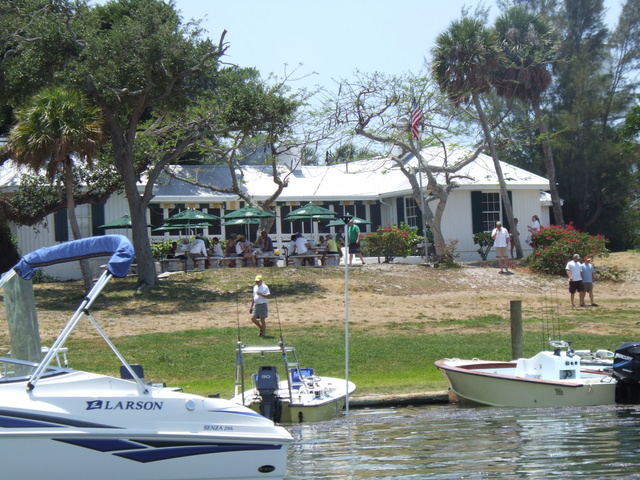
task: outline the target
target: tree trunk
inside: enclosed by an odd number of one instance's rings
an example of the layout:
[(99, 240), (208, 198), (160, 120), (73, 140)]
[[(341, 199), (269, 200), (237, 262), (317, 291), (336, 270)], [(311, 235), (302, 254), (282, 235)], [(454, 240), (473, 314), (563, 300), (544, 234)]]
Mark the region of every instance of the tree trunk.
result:
[[(137, 288), (153, 288), (159, 284), (147, 227), (146, 211), (152, 194), (142, 195), (138, 192), (137, 183), (138, 177), (134, 168), (133, 153), (129, 147), (132, 142), (126, 143), (124, 133), (116, 120), (109, 123), (114, 154), (114, 163), (123, 180), (125, 191), (130, 213), (132, 226), (132, 238), (138, 272)], [(151, 191), (152, 185), (148, 185), (144, 188)]]
[(515, 244), (517, 258), (522, 258), (523, 254), (518, 231), (514, 228), (515, 224), (511, 202), (509, 198), (506, 184), (497, 153), (492, 137), (492, 133), (489, 128), (478, 94), (473, 94), (472, 98), (478, 114), (486, 140), (489, 146), (494, 165), (499, 182), (502, 200), (505, 209), (505, 213), (510, 224), (513, 236), (513, 241)]
[[(70, 228), (71, 226), (72, 235), (75, 240), (82, 238), (75, 211), (75, 201), (73, 193), (74, 180), (73, 177), (72, 161), (69, 157), (64, 165), (65, 173), (65, 182), (67, 206)], [(89, 292), (93, 285), (92, 276), (89, 261), (85, 259), (79, 261), (85, 292)]]
[(542, 139), (543, 156), (544, 156), (548, 180), (549, 180), (552, 205), (555, 223), (564, 227), (564, 220), (558, 186), (556, 180), (555, 165), (551, 148), (549, 141), (549, 137), (548, 130), (544, 121), (540, 105), (539, 97), (533, 97), (531, 101), (537, 126)]

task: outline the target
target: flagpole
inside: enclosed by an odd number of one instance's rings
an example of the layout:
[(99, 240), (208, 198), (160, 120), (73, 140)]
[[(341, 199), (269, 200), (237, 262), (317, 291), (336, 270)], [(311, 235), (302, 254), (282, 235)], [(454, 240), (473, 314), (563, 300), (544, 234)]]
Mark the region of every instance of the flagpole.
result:
[(349, 421), (349, 295), (348, 291), (349, 287), (349, 278), (348, 274), (349, 270), (349, 231), (348, 224), (352, 217), (349, 213), (341, 217), (341, 218), (345, 225), (345, 233), (346, 233), (344, 265), (345, 271), (345, 379), (346, 387), (345, 408), (346, 420)]
[(420, 127), (423, 117), (420, 109), (414, 97), (412, 100), (411, 131), (412, 136), (415, 141), (416, 158), (418, 162), (419, 181), (421, 205), (423, 229), (423, 242), (425, 259), (427, 257), (427, 229), (426, 214), (425, 197), (422, 176), (422, 159), (420, 145)]

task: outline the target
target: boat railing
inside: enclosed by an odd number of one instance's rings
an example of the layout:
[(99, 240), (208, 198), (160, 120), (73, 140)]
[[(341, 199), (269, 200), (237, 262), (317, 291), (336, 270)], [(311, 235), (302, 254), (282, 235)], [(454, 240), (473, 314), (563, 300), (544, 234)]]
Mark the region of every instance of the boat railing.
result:
[[(236, 350), (236, 369), (234, 393), (234, 397), (241, 396), (243, 404), (246, 402), (245, 394), (245, 390), (244, 354), (259, 354), (263, 356), (267, 353), (276, 353), (281, 355), (287, 377), (288, 394), (290, 401), (293, 401), (294, 395), (294, 388), (297, 397), (307, 397), (315, 395), (314, 386), (314, 382), (309, 383), (310, 377), (304, 374), (300, 367), (294, 347), (286, 346), (281, 344), (277, 346), (245, 346), (238, 342)], [(294, 381), (294, 372), (297, 377), (302, 382)], [(255, 384), (253, 381), (251, 385), (255, 388)]]
[[(30, 362), (9, 357), (0, 357), (0, 383), (16, 382), (28, 380), (39, 365), (38, 363)], [(68, 372), (69, 370), (61, 367), (49, 366), (44, 373), (44, 376), (51, 376)]]

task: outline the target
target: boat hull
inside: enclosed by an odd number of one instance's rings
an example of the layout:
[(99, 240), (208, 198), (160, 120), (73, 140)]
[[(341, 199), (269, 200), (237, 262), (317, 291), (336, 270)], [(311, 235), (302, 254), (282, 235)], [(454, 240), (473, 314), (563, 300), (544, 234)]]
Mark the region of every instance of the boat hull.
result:
[[(318, 422), (331, 420), (337, 418), (343, 409), (346, 401), (346, 397), (342, 397), (325, 403), (310, 406), (297, 404), (292, 404), (287, 400), (283, 401), (280, 423), (288, 424), (293, 423)], [(253, 401), (247, 407), (260, 414), (260, 401)]]
[(0, 385), (0, 446), (3, 479), (59, 478), (104, 480), (125, 480), (282, 479), (286, 472), (287, 451), (293, 439), (285, 429), (243, 407), (221, 399), (212, 399), (150, 387), (145, 393), (133, 382), (81, 372), (72, 372), (50, 378), (43, 378), (33, 391), (28, 391), (24, 382)]
[(435, 364), (447, 379), (453, 392), (465, 403), (501, 407), (562, 407), (608, 405), (615, 403), (615, 380), (609, 375), (595, 372), (577, 380), (545, 380), (515, 377), (515, 364), (510, 362), (492, 362), (456, 360), (439, 360)]
[[(340, 416), (346, 402), (347, 390), (350, 395), (355, 392), (356, 386), (351, 381), (347, 384), (345, 380), (331, 377), (316, 377), (319, 381), (319, 388), (326, 393), (321, 396), (308, 395), (301, 394), (297, 396), (294, 390), (293, 403), (289, 397), (289, 389), (287, 381), (281, 381), (277, 394), (281, 401), (282, 407), (280, 422), (286, 424), (292, 423), (317, 422), (330, 420)], [(249, 389), (231, 400), (241, 405), (244, 397), (244, 405), (257, 413), (261, 412), (261, 397), (257, 389)]]

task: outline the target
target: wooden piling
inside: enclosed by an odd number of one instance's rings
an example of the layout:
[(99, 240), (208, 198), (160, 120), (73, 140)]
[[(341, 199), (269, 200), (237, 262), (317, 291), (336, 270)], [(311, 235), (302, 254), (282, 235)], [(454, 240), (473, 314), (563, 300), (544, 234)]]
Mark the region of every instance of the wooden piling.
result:
[(522, 317), (522, 300), (512, 300), (510, 303), (511, 335), (512, 353), (512, 359), (515, 360), (523, 357), (523, 340)]

